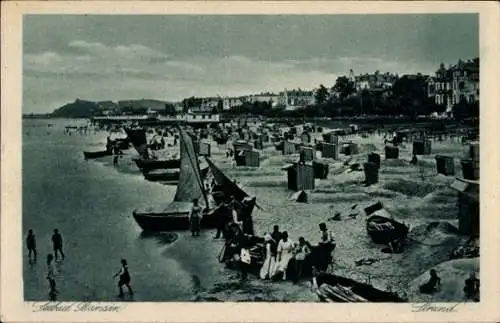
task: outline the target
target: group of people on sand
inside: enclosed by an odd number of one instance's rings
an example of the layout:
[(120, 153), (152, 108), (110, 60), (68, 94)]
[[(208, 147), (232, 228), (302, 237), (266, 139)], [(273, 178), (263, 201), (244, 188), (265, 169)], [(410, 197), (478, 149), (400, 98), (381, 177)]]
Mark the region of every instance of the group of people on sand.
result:
[[(287, 231), (281, 232), (278, 225), (275, 225), (272, 232), (264, 235), (264, 242), (263, 249), (259, 249), (258, 245), (262, 246), (261, 243), (262, 238), (257, 237), (252, 233), (246, 233), (234, 222), (229, 227), (229, 231), (225, 236), (227, 242), (224, 251), (224, 256), (221, 261), (238, 265), (242, 274), (242, 278), (246, 278), (250, 266), (262, 263), (257, 258), (263, 259), (263, 262), (258, 271), (259, 277), (264, 280), (281, 278), (283, 281), (292, 278), (296, 283), (302, 278), (306, 268), (306, 264), (312, 267), (309, 269), (319, 272), (323, 272), (327, 270), (329, 265), (333, 259), (332, 253), (335, 248), (336, 244), (334, 237), (327, 228), (325, 223), (319, 223), (320, 233), (320, 238), (318, 244), (314, 246), (303, 237), (299, 237), (298, 241), (291, 240)], [(288, 277), (288, 273), (293, 273), (292, 277)], [(292, 263), (294, 268), (289, 268)], [(253, 260), (257, 263), (252, 264)], [(257, 252), (260, 256), (255, 255)]]
[[(53, 247), (53, 253), (49, 253), (46, 258), (47, 272), (46, 278), (49, 284), (49, 297), (51, 300), (55, 300), (58, 293), (56, 286), (56, 279), (58, 276), (58, 271), (55, 262), (59, 260), (59, 255), (63, 261), (65, 259), (65, 255), (63, 251), (63, 239), (58, 229), (54, 229), (51, 239)], [(124, 259), (121, 260), (121, 270), (112, 277), (119, 277), (118, 288), (119, 286), (119, 297), (124, 296), (122, 287), (125, 285), (128, 289), (131, 296), (133, 293), (130, 283), (131, 279), (129, 274), (127, 261)], [(36, 237), (33, 229), (29, 229), (26, 239), (26, 244), (28, 251), (28, 259), (31, 265), (37, 262), (37, 248)]]
[(294, 266), (292, 270), (296, 282), (302, 278), (305, 263), (308, 256), (312, 257), (308, 264), (320, 271), (326, 271), (333, 258), (332, 253), (336, 246), (335, 239), (324, 223), (320, 223), (319, 227), (321, 234), (318, 244), (314, 246), (303, 237), (299, 237), (298, 242), (291, 240), (287, 231), (280, 232), (278, 225), (275, 225), (272, 232), (268, 233), (264, 236), (265, 244), (265, 259), (260, 271), (260, 279), (271, 279), (278, 274), (282, 274), (282, 280), (287, 280), (287, 274), (292, 258)]

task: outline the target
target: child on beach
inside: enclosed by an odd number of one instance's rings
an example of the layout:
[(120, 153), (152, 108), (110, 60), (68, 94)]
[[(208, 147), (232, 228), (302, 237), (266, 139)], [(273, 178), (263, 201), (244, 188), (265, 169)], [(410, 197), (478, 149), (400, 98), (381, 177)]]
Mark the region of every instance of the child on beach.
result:
[(131, 278), (128, 269), (128, 265), (126, 259), (121, 259), (121, 264), (122, 266), (119, 272), (118, 272), (112, 277), (116, 277), (119, 276), (119, 280), (118, 284), (119, 290), (119, 297), (123, 297), (124, 295), (122, 286), (124, 285), (128, 288), (130, 295), (131, 293), (132, 296), (133, 292), (130, 285)]

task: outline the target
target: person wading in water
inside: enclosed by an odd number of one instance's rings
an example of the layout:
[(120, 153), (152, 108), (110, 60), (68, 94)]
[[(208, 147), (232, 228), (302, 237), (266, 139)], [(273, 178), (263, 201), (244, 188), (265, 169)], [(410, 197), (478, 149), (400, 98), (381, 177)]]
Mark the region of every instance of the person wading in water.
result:
[(28, 250), (28, 256), (30, 263), (32, 254), (33, 252), (34, 257), (34, 261), (35, 263), (37, 259), (36, 240), (36, 239), (32, 229), (30, 229), (27, 237), (26, 242)]
[(53, 234), (52, 237), (53, 246), (55, 259), (56, 261), (58, 258), (58, 251), (61, 255), (63, 260), (64, 260), (65, 256), (62, 249), (62, 244), (63, 242), (62, 237), (58, 230), (59, 229), (55, 229)]
[(57, 271), (53, 261), (54, 258), (52, 254), (48, 254), (47, 257), (47, 277), (46, 277), (49, 282), (49, 296), (51, 300), (55, 300), (55, 298), (58, 292), (56, 288), (56, 283), (55, 279), (57, 275)]
[(123, 297), (124, 295), (122, 286), (125, 285), (128, 289), (130, 295), (133, 295), (133, 291), (130, 285), (131, 278), (128, 269), (127, 259), (121, 259), (121, 264), (122, 266), (119, 272), (118, 272), (112, 277), (114, 278), (118, 276), (119, 276), (119, 280), (118, 284), (119, 290), (119, 297)]

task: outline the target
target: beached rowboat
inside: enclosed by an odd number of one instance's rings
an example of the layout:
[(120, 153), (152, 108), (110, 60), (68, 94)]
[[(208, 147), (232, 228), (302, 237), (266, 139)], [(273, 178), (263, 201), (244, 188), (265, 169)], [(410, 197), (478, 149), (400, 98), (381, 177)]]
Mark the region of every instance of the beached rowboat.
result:
[[(180, 169), (157, 169), (147, 172), (143, 171), (144, 178), (149, 181), (179, 181), (180, 177)], [(201, 174), (203, 179), (207, 176), (209, 168), (210, 167), (206, 166), (202, 168), (200, 168)]]
[(316, 280), (319, 287), (316, 293), (321, 301), (326, 302), (373, 302), (396, 303), (406, 302), (406, 300), (398, 296), (397, 294), (377, 289), (371, 285), (359, 282), (345, 277), (329, 274), (321, 274), (317, 276)]
[(372, 215), (367, 219), (366, 228), (368, 234), (375, 243), (380, 244), (387, 244), (395, 239), (405, 239), (409, 231), (409, 227), (402, 223), (393, 219), (386, 217), (378, 215)]
[(83, 152), (85, 160), (86, 159), (92, 159), (99, 158), (112, 155), (113, 154), (112, 152), (107, 150), (102, 150), (104, 151), (99, 151), (89, 152), (85, 151)]
[(168, 169), (179, 168), (180, 166), (180, 159), (161, 159), (157, 160), (153, 159), (135, 158), (133, 160), (141, 171), (146, 172), (159, 169)]

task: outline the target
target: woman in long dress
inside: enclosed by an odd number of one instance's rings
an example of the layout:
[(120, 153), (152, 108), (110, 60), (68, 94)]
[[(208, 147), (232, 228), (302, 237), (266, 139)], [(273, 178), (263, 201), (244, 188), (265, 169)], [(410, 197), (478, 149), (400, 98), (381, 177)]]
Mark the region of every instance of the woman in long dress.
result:
[(277, 263), (276, 268), (276, 272), (283, 272), (283, 280), (286, 280), (286, 274), (289, 262), (294, 256), (294, 243), (288, 238), (288, 234), (285, 230), (282, 234), (282, 238), (278, 245)]
[(265, 240), (265, 247), (266, 249), (265, 260), (260, 271), (260, 278), (263, 279), (267, 279), (271, 278), (275, 268), (276, 261), (271, 249), (272, 248), (273, 240), (270, 234), (267, 233), (264, 238)]

